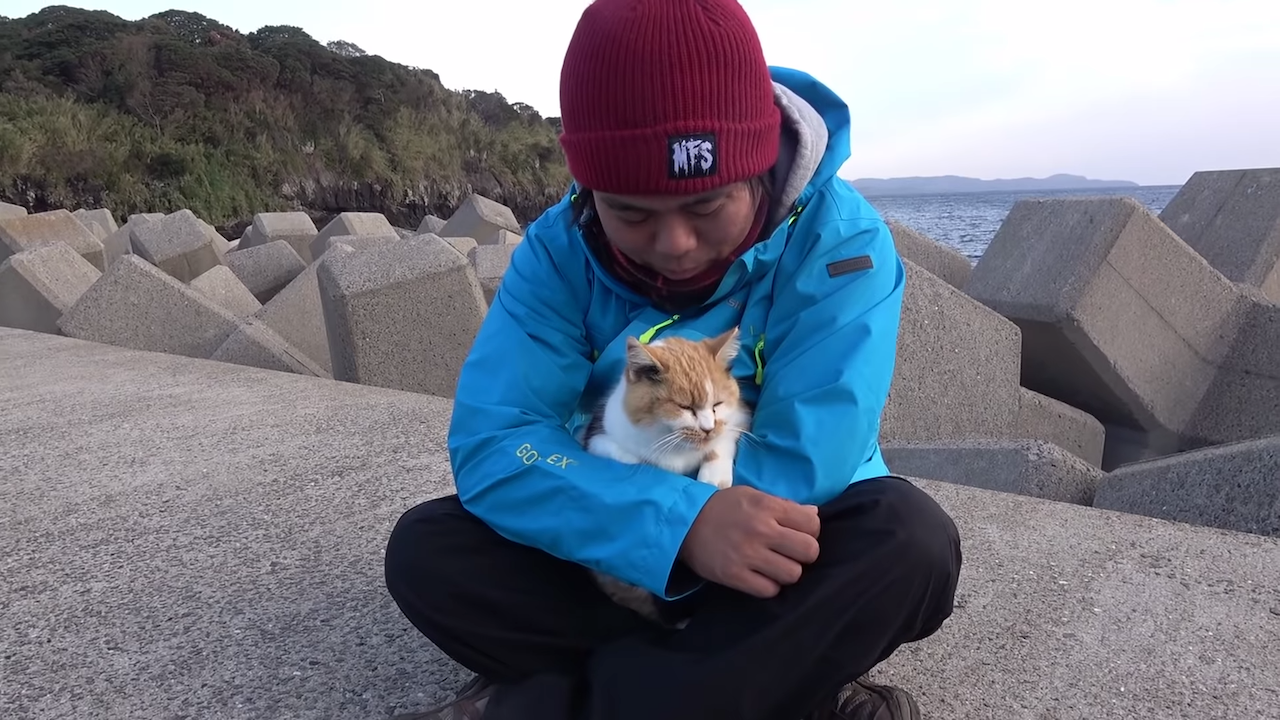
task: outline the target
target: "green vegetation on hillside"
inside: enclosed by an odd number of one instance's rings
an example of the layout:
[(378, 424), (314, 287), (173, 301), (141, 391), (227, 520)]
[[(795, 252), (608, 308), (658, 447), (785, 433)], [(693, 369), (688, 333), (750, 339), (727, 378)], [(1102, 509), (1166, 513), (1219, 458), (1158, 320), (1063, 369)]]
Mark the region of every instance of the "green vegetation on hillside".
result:
[(240, 225), (260, 211), (302, 208), (321, 214), (352, 210), (383, 211), (394, 224), (412, 228), (425, 213), (446, 216), (472, 190), (509, 205), (521, 220), (529, 220), (559, 197), (570, 181), (556, 137), (558, 118), (544, 119), (530, 106), (509, 103), (498, 93), (447, 90), (434, 72), (392, 63), (340, 40), (323, 45), (295, 26), (267, 26), (246, 35), (196, 13), (171, 10), (134, 22), (104, 12), (53, 6), (21, 19), (0, 19), (0, 198), (39, 210), (60, 207), (106, 206), (119, 215), (186, 208), (218, 226)]

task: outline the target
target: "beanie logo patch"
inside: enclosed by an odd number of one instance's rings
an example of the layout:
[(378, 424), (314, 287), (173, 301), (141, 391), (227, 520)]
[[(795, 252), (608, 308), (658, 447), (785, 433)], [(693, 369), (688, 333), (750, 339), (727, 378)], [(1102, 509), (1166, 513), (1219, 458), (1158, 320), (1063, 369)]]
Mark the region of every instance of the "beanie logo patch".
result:
[(713, 176), (718, 171), (718, 150), (714, 133), (671, 136), (668, 141), (669, 153), (668, 176), (672, 180), (695, 179)]

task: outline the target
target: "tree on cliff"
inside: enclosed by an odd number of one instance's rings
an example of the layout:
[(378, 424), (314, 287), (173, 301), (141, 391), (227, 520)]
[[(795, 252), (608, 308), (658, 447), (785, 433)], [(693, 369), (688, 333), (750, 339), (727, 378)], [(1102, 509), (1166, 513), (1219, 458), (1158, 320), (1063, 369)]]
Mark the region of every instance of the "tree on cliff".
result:
[(297, 26), (267, 26), (245, 35), (201, 14), (172, 10), (131, 22), (106, 12), (55, 5), (23, 18), (0, 20), (0, 199), (36, 208), (107, 206), (118, 214), (188, 208), (219, 226), (242, 221), (259, 211), (300, 207), (326, 212), (370, 209), (406, 227), (428, 212), (446, 215), (472, 190), (509, 205), (524, 221), (558, 199), (570, 180), (556, 138), (558, 119), (544, 119), (527, 104), (510, 104), (500, 93), (447, 90), (433, 71), (394, 64), (341, 39), (323, 45)]

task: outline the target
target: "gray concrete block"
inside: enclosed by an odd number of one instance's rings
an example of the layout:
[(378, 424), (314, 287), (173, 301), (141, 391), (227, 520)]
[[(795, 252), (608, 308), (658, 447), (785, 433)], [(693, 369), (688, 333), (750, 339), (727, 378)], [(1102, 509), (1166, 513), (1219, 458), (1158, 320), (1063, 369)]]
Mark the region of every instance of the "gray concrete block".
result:
[(900, 256), (908, 259), (935, 275), (957, 289), (963, 289), (972, 271), (972, 264), (969, 259), (954, 248), (938, 242), (897, 221), (889, 220), (887, 223)]
[[(1240, 332), (1261, 296), (1249, 297), (1246, 288), (1227, 280), (1137, 201), (1127, 197), (1022, 200), (1015, 204), (966, 285), (966, 292), (1020, 325), (1024, 339), (1022, 385), (1087, 412), (1105, 425), (1107, 438), (1102, 468), (1109, 469), (1125, 462), (1210, 444), (1280, 433), (1280, 415), (1270, 418), (1251, 408), (1243, 409), (1254, 423), (1210, 426), (1196, 420), (1212, 407), (1224, 407), (1209, 388), (1239, 379), (1219, 377), (1220, 372), (1250, 361), (1239, 354)], [(1273, 368), (1261, 382), (1269, 388), (1279, 381)]]
[(333, 378), (342, 381), (452, 397), (462, 365), (488, 308), (473, 267), (439, 238), (428, 235), (388, 241), (361, 251), (326, 257), (319, 265), (317, 279), (327, 329)]
[(1247, 439), (1252, 439), (1280, 434), (1280, 384), (1274, 375), (1257, 375), (1235, 372), (1222, 372), (1214, 380), (1197, 410), (1195, 418), (1187, 429), (1187, 440), (1184, 444), (1188, 450)]
[(183, 209), (156, 219), (146, 215), (146, 221), (134, 222), (134, 215), (130, 219), (133, 254), (149, 262), (182, 283), (188, 283), (211, 268), (223, 262), (208, 225), (189, 210)]
[(1228, 279), (1258, 288), (1273, 301), (1280, 302), (1280, 167), (1195, 172), (1159, 214), (1159, 218), (1184, 241)]
[[(396, 239), (383, 236), (336, 235), (328, 238), (325, 242), (325, 250), (327, 251), (337, 244), (342, 244), (355, 250), (359, 250), (376, 245), (391, 239)], [(412, 237), (412, 235), (406, 237)]]
[[(134, 254), (134, 247), (136, 242), (134, 232), (138, 228), (158, 222), (166, 217), (164, 213), (136, 213), (128, 216), (124, 224), (103, 243), (107, 249), (109, 264), (127, 254)], [(122, 247), (122, 241), (128, 244)]]
[(69, 246), (61, 242), (44, 244), (8, 257), (0, 265), (0, 326), (25, 329), (45, 333), (59, 333), (58, 320), (99, 277), (103, 274)]
[(1263, 297), (1258, 290), (1248, 287), (1239, 287), (1241, 293), (1236, 314), (1239, 320), (1238, 328), (1221, 362), (1222, 367), (1244, 373), (1259, 375), (1275, 375), (1280, 369), (1280, 303), (1274, 303)]
[(0, 217), (0, 261), (15, 254), (48, 243), (65, 243), (101, 272), (105, 267), (104, 247), (101, 241), (66, 209), (60, 209), (40, 213), (7, 217)]
[(105, 261), (108, 268), (126, 254), (132, 254), (132, 233), (133, 227), (127, 223), (101, 241), (104, 247)]
[(225, 263), (226, 255), (231, 251), (232, 247), (231, 243), (224, 237), (211, 225), (201, 219), (200, 222), (204, 227), (206, 233), (209, 237), (220, 263)]
[(1096, 507), (1173, 521), (1270, 536), (1280, 537), (1280, 435), (1201, 449), (1122, 466), (1112, 471), (1101, 485), (1094, 501)]
[(327, 241), (331, 237), (347, 235), (352, 236), (368, 236), (398, 239), (397, 233), (383, 214), (371, 212), (343, 212), (331, 220), (316, 236), (309, 244), (313, 261), (321, 257), (329, 247)]
[(457, 251), (464, 257), (470, 257), (471, 251), (478, 246), (477, 242), (472, 238), (464, 237), (448, 237), (442, 239), (449, 245)]
[[(452, 405), (438, 398), (222, 363), (143, 353), (50, 335), (0, 329), (0, 395), (6, 403), (10, 428), (0, 440), (0, 545), (6, 548), (5, 583), (0, 583), (0, 645), (7, 652), (0, 718), (372, 718), (419, 710), (447, 698), (469, 676), (409, 625), (384, 589), (381, 554), (394, 521), (412, 504), (453, 492), (445, 438)], [(918, 698), (925, 718), (1135, 718), (1167, 720), (1273, 717), (1280, 674), (1280, 539), (1224, 531), (927, 480), (914, 480), (953, 517), (963, 542), (964, 562), (953, 616), (930, 638), (903, 646), (871, 674), (908, 689)]]
[(1104, 476), (1103, 471), (1055, 444), (1038, 440), (1016, 439), (984, 440), (971, 439), (945, 442), (905, 442), (885, 443), (882, 450), (892, 473), (1082, 505), (1092, 505), (1096, 489)]
[(430, 234), (434, 234), (439, 235), (440, 231), (445, 227), (446, 221), (434, 215), (428, 214), (422, 220), (417, 229), (417, 234), (421, 235)]
[(29, 214), (27, 209), (22, 206), (0, 201), (0, 218), (19, 217), (25, 216)]
[(75, 217), (87, 226), (91, 222), (96, 223), (108, 235), (117, 231), (119, 227), (110, 209), (106, 208), (87, 209), (83, 208), (76, 210), (72, 213)]
[(1050, 442), (1077, 456), (1094, 467), (1101, 467), (1105, 442), (1105, 428), (1099, 421), (1083, 411), (1025, 388), (1020, 388), (1019, 437)]
[(289, 243), (284, 240), (274, 240), (268, 243), (228, 253), (224, 262), (260, 302), (267, 302), (305, 270), (307, 265)]
[(263, 305), (234, 273), (228, 266), (220, 265), (212, 268), (193, 280), (188, 284), (192, 289), (200, 293), (237, 317), (242, 318), (249, 317), (261, 310)]
[(129, 255), (121, 259), (88, 288), (58, 322), (61, 332), (69, 337), (122, 347), (207, 359), (238, 326), (236, 316), (137, 255)]
[(513, 244), (495, 244), (491, 245), (477, 245), (468, 252), (468, 260), (475, 270), (477, 278), (480, 283), (487, 304), (491, 304), (496, 294), (517, 246)]
[(251, 225), (247, 228), (241, 239), (239, 249), (246, 249), (263, 245), (276, 240), (282, 240), (288, 243), (305, 263), (312, 263), (311, 243), (319, 233), (312, 219), (305, 212), (290, 211), (288, 212), (265, 212), (256, 214)]
[(494, 244), (499, 245), (515, 245), (523, 242), (523, 235), (518, 232), (513, 232), (503, 229), (499, 229), (495, 235)]
[(110, 233), (107, 237), (102, 239), (106, 264), (108, 268), (126, 254), (133, 254), (133, 230), (141, 225), (156, 221), (147, 216), (134, 215), (129, 218), (126, 223)]
[(81, 223), (100, 241), (105, 241), (110, 234), (100, 225), (96, 221), (81, 219)]
[[(327, 331), (320, 298), (317, 279), (318, 261), (313, 263), (258, 311), (254, 316), (269, 327), (331, 375), (332, 371)], [(324, 257), (355, 252), (351, 247), (340, 245), (327, 251)]]
[(1239, 326), (1232, 341), (1223, 345), (1227, 348), (1219, 370), (1195, 409), (1193, 416), (1183, 431), (1186, 449), (1280, 434), (1280, 306), (1261, 297), (1261, 291), (1247, 286), (1237, 286), (1242, 292), (1238, 309)]
[(442, 237), (465, 237), (474, 238), (479, 245), (495, 244), (499, 242), (498, 230), (506, 230), (517, 235), (521, 234), (520, 227), (511, 210), (504, 205), (488, 198), (473, 193), (464, 200), (437, 234)]
[(292, 346), (266, 325), (252, 318), (247, 318), (209, 358), (213, 360), (272, 370), (325, 378), (330, 378), (329, 373), (300, 351)]
[(1017, 326), (909, 260), (903, 259), (907, 274), (898, 344), (898, 356), (889, 397), (882, 419), (881, 436), (886, 442), (1010, 437), (1017, 432), (1020, 403), (1019, 373), (1021, 338)]

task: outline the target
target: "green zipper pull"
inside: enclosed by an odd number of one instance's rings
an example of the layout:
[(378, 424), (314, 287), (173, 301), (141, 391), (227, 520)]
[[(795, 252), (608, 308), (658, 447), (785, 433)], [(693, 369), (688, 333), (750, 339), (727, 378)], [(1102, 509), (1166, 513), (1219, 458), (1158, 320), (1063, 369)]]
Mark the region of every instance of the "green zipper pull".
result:
[(763, 365), (762, 354), (765, 341), (765, 337), (762, 333), (754, 346), (754, 356), (756, 365), (755, 378), (756, 385), (762, 385), (763, 379)]
[(680, 314), (677, 314), (664, 321), (652, 327), (643, 333), (638, 339), (640, 343), (645, 344), (649, 343), (658, 330), (672, 324), (680, 318)]

